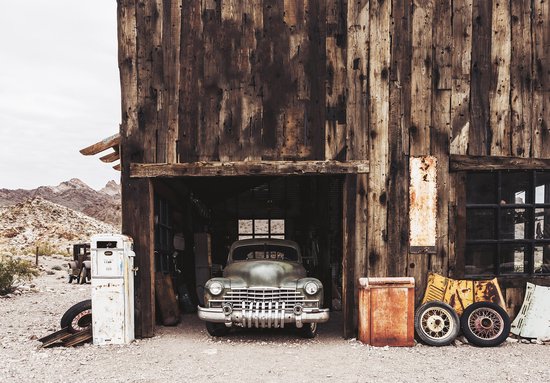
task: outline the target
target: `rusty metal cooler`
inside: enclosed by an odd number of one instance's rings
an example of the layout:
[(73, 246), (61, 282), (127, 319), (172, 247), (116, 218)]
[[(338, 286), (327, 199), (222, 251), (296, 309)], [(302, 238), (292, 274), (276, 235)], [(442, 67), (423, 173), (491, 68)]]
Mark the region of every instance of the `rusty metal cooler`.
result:
[(135, 254), (133, 250), (133, 242), (131, 238), (123, 235), (105, 234), (91, 236), (92, 283), (92, 306), (93, 310), (92, 321), (93, 343), (97, 345), (116, 344), (125, 344), (134, 340), (134, 273), (133, 262)]
[(360, 278), (358, 316), (359, 326), (359, 333), (358, 337), (361, 342), (374, 346), (414, 346), (414, 301), (415, 297), (414, 286), (414, 278), (406, 277), (388, 278)]

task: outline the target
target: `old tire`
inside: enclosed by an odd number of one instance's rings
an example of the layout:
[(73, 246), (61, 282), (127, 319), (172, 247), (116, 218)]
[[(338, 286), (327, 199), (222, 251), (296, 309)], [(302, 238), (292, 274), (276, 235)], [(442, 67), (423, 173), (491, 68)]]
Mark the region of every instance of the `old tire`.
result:
[(430, 301), (420, 306), (415, 312), (414, 325), (417, 336), (425, 343), (431, 346), (445, 346), (450, 344), (458, 335), (460, 328), (460, 321), (458, 316), (454, 309), (449, 305), (443, 302), (437, 301)]
[(60, 323), (62, 329), (68, 327), (69, 332), (74, 333), (85, 330), (91, 327), (92, 323), (92, 305), (91, 300), (85, 300), (74, 305), (67, 310), (62, 317)]
[(220, 323), (206, 322), (206, 329), (210, 336), (217, 337), (221, 337), (227, 335), (230, 330), (230, 328), (225, 325), (226, 324)]
[(317, 330), (318, 326), (317, 323), (304, 323), (302, 327), (300, 328), (299, 329), (300, 335), (304, 338), (310, 339), (314, 338), (317, 334)]
[(509, 316), (503, 308), (496, 304), (489, 302), (477, 302), (467, 307), (461, 317), (461, 325), (463, 333), (470, 343), (480, 347), (491, 347), (496, 346), (505, 341), (509, 334), (511, 325)]

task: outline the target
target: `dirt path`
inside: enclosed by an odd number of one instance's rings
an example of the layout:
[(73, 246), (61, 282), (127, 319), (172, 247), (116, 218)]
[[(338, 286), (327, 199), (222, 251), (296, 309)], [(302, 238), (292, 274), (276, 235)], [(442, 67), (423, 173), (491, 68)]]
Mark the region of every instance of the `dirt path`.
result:
[[(0, 299), (0, 382), (157, 382), (299, 382), (448, 382), (481, 382), (485, 381), (550, 382), (550, 346), (530, 344), (508, 343), (496, 348), (482, 349), (467, 345), (436, 348), (419, 345), (412, 348), (375, 348), (340, 338), (339, 314), (333, 315), (335, 320), (321, 328), (319, 336), (313, 340), (300, 339), (291, 331), (236, 331), (221, 340), (208, 337), (202, 323), (193, 315), (186, 315), (179, 326), (172, 328), (158, 327), (156, 337), (124, 346), (97, 347), (92, 345), (70, 348), (37, 349), (40, 343), (35, 339), (58, 329), (60, 317), (69, 306), (90, 296), (90, 286), (67, 285), (64, 270), (51, 275), (42, 275), (33, 282), (40, 292), (30, 292), (7, 299)], [(50, 259), (43, 261), (47, 270), (64, 262), (60, 259)]]

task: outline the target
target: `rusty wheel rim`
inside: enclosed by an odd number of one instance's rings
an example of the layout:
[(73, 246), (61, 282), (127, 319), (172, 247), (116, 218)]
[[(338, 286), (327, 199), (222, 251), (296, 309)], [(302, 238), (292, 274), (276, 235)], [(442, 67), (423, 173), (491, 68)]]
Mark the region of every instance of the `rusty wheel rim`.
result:
[(77, 315), (74, 318), (71, 323), (71, 327), (76, 331), (81, 331), (85, 330), (91, 326), (92, 319), (91, 314), (92, 314), (91, 309), (88, 309), (81, 312)]
[(468, 318), (468, 324), (472, 333), (479, 338), (489, 340), (495, 339), (501, 335), (504, 329), (504, 322), (502, 316), (495, 310), (485, 307), (473, 311)]
[(423, 312), (421, 316), (421, 328), (425, 335), (432, 339), (443, 340), (450, 336), (454, 330), (455, 324), (450, 313), (445, 309), (436, 307), (432, 307)]

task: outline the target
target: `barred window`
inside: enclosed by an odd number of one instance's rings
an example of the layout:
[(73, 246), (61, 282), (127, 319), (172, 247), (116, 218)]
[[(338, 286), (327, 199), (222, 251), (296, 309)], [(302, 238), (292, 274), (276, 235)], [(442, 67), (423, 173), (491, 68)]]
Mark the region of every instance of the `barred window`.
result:
[(285, 239), (285, 219), (238, 219), (238, 231), (239, 239), (266, 238)]
[(496, 172), (472, 172), (467, 175), (465, 275), (470, 276), (527, 274), (531, 275), (550, 274), (550, 172), (528, 171), (500, 171)]

